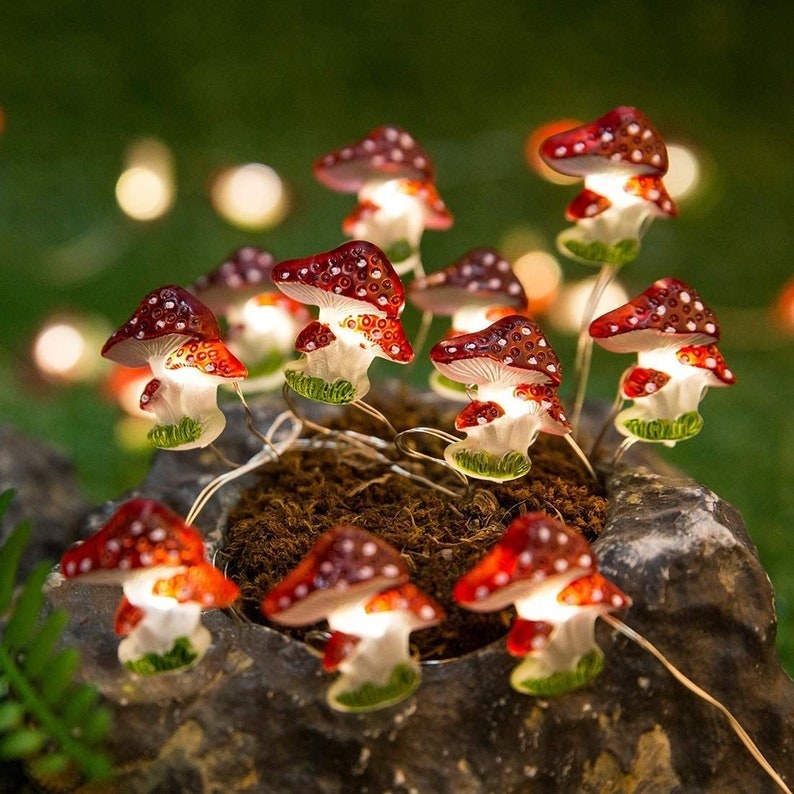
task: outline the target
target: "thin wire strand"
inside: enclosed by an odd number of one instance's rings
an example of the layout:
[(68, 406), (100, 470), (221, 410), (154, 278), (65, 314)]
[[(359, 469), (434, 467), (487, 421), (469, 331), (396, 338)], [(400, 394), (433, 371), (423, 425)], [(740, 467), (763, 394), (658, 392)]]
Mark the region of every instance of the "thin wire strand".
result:
[[(417, 427), (399, 433), (395, 436), (394, 443), (402, 453), (410, 457), (435, 463), (452, 471), (463, 483), (466, 488), (470, 485), (467, 476), (449, 464), (446, 460), (423, 453), (408, 446), (405, 441), (409, 435), (426, 434), (451, 443), (459, 441), (460, 439), (443, 431), (427, 427)], [(446, 489), (431, 482), (436, 487), (449, 493)], [(461, 494), (452, 492), (455, 497)]]
[(586, 468), (588, 472), (594, 480), (597, 479), (596, 473), (587, 456), (573, 437), (571, 433), (567, 433), (563, 437), (568, 444), (569, 444), (576, 455)]
[(668, 671), (678, 681), (697, 696), (720, 711), (725, 717), (731, 727), (756, 761), (785, 794), (792, 794), (791, 790), (786, 784), (780, 775), (767, 760), (747, 732), (727, 707), (691, 680), (669, 661), (652, 643), (621, 620), (608, 613), (603, 613), (598, 616), (615, 629), (630, 639), (657, 659)]

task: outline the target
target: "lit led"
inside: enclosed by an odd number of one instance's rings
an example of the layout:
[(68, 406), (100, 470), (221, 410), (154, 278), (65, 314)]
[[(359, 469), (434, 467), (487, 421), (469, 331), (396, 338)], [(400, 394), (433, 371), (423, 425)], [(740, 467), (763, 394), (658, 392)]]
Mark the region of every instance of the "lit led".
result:
[(163, 174), (146, 166), (134, 166), (125, 170), (118, 179), (115, 190), (117, 202), (124, 213), (135, 220), (146, 221), (154, 220), (165, 214), (173, 204), (174, 196), (174, 190), (173, 183)]
[(664, 177), (664, 182), (670, 196), (676, 199), (680, 199), (690, 194), (698, 187), (701, 177), (701, 167), (696, 153), (690, 148), (677, 144), (671, 144), (667, 146), (669, 162), (668, 172)]
[(258, 163), (251, 163), (223, 171), (211, 186), (211, 198), (214, 206), (219, 214), (230, 223), (243, 229), (258, 230), (277, 225), (284, 217), (287, 210), (287, 200), (285, 187), (279, 175), (269, 166)]
[(513, 269), (516, 276), (521, 283), (528, 300), (529, 309), (531, 313), (541, 312), (550, 305), (557, 295), (562, 279), (562, 271), (556, 258), (547, 252), (535, 250), (526, 253), (516, 259), (513, 264)]
[[(593, 287), (596, 282), (596, 276), (567, 284), (561, 288), (558, 300), (554, 303), (553, 311), (548, 312), (548, 321), (556, 330), (573, 334), (578, 334)], [(617, 281), (613, 281), (605, 289), (592, 316), (597, 317), (627, 302), (630, 298), (624, 287)]]
[(35, 365), (44, 376), (55, 380), (75, 382), (91, 379), (97, 375), (102, 363), (98, 350), (99, 341), (106, 333), (105, 325), (89, 319), (60, 319), (50, 321), (40, 329), (33, 341), (32, 348), (32, 355)]

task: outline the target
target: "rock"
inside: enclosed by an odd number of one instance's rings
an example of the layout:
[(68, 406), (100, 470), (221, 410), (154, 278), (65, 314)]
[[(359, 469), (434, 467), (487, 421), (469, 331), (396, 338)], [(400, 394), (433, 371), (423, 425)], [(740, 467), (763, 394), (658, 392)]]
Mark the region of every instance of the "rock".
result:
[[(118, 765), (117, 789), (127, 792), (171, 791), (452, 792), (456, 794), (527, 791), (768, 792), (778, 790), (732, 732), (723, 715), (682, 687), (651, 655), (602, 623), (597, 636), (608, 660), (603, 674), (587, 688), (552, 699), (537, 699), (511, 691), (507, 676), (516, 663), (499, 643), (462, 658), (424, 667), (424, 681), (415, 695), (396, 707), (367, 715), (345, 715), (328, 710), (324, 698), (329, 679), (308, 647), (266, 627), (237, 622), (224, 613), (208, 613), (204, 619), (215, 640), (206, 658), (192, 671), (141, 680), (122, 672), (115, 659), (117, 640), (109, 629), (120, 591), (65, 582), (54, 573), (47, 592), (50, 604), (67, 608), (73, 616), (64, 641), (82, 649), (82, 675), (119, 704), (111, 745)], [(790, 782), (794, 780), (794, 685), (781, 669), (774, 647), (775, 620), (772, 589), (738, 512), (710, 491), (687, 479), (659, 474), (627, 463), (610, 481), (611, 518), (596, 546), (603, 571), (634, 598), (625, 618), (688, 675), (731, 709), (775, 768)], [(215, 465), (205, 454), (178, 456), (178, 465), (158, 463), (142, 491), (183, 510)], [(246, 451), (227, 438), (224, 452), (243, 458)], [(205, 527), (216, 530), (224, 518), (218, 510)], [(222, 498), (233, 499), (233, 487)]]
[(76, 479), (72, 462), (45, 443), (28, 438), (9, 426), (0, 424), (0, 492), (12, 488), (17, 492), (0, 526), (0, 545), (18, 523), (28, 520), (32, 523), (31, 539), (20, 564), (20, 579), (25, 578), (35, 565), (44, 559), (57, 560), (65, 548), (79, 537), (80, 522), (87, 512), (89, 505), (82, 494)]

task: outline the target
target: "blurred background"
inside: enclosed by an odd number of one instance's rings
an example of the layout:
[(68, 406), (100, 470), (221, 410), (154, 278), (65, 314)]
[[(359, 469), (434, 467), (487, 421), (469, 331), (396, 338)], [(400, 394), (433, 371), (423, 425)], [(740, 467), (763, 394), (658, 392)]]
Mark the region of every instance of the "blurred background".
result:
[[(95, 353), (147, 292), (165, 283), (190, 284), (241, 245), (256, 245), (283, 259), (330, 249), (345, 240), (339, 225), (355, 199), (323, 188), (312, 176), (311, 161), (387, 122), (409, 129), (429, 152), (436, 165), (438, 190), (456, 219), (450, 231), (425, 233), (421, 249), (427, 270), (441, 269), (473, 246), (495, 246), (514, 261), (524, 256), (538, 290), (538, 317), (570, 373), (575, 341), (567, 315), (572, 294), (595, 271), (557, 255), (554, 238), (565, 226), (564, 209), (581, 187), (547, 182), (531, 164), (539, 127), (559, 119), (591, 120), (620, 103), (642, 108), (676, 153), (667, 183), (680, 205), (680, 218), (654, 222), (636, 259), (619, 276), (630, 296), (666, 274), (689, 281), (715, 310), (724, 330), (720, 349), (740, 381), (734, 388), (711, 391), (701, 408), (706, 424), (699, 438), (659, 453), (739, 507), (775, 586), (780, 627), (779, 643), (788, 671), (794, 671), (794, 409), (794, 282), (791, 197), (794, 115), (790, 4), (730, 1), (676, 3), (452, 2), (186, 2), (127, 4), (45, 0), (35, 4), (3, 3), (0, 13), (0, 417), (31, 436), (48, 440), (74, 457), (85, 492), (94, 500), (113, 498), (139, 481), (150, 453), (140, 448), (138, 426), (108, 391), (109, 368)], [(629, 358), (596, 351), (590, 397), (609, 401)], [(422, 383), (428, 370), (418, 366), (411, 377)]]

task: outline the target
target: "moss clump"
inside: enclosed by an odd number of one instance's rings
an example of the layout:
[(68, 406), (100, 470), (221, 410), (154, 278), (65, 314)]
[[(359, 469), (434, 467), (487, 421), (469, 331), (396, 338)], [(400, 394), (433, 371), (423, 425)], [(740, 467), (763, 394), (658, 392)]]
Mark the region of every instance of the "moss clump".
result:
[(287, 368), (285, 372), (285, 379), (288, 385), (298, 394), (304, 397), (324, 403), (336, 405), (348, 404), (356, 399), (356, 392), (351, 382), (343, 379), (339, 379), (331, 383), (317, 377), (306, 375), (300, 371)]
[[(388, 465), (354, 445), (342, 442), (338, 448), (288, 452), (278, 462), (262, 468), (258, 483), (242, 494), (239, 504), (231, 514), (225, 549), (227, 572), (241, 586), (243, 611), (252, 621), (266, 623), (260, 612), (261, 598), (299, 562), (322, 533), (336, 524), (350, 523), (374, 533), (398, 548), (408, 561), (412, 582), (444, 605), (448, 619), (441, 624), (412, 634), (412, 642), (422, 659), (441, 659), (462, 655), (503, 637), (513, 618), (512, 609), (490, 614), (474, 613), (456, 606), (450, 597), (455, 583), (501, 536), (510, 520), (524, 512), (544, 509), (592, 540), (600, 533), (606, 518), (606, 500), (599, 485), (592, 480), (562, 438), (542, 434), (531, 449), (533, 468), (529, 476), (499, 484), (472, 480), (467, 491), (452, 473), (440, 466), (393, 455), (402, 467), (461, 493), (455, 498), (391, 471)], [(441, 415), (432, 403), (402, 393), (373, 402), (399, 430), (422, 426), (451, 428), (455, 410)], [(383, 437), (383, 427), (361, 412), (349, 408), (335, 412), (339, 426)], [(441, 458), (444, 444), (431, 438), (428, 451)], [(281, 629), (303, 639), (306, 631)]]
[(181, 637), (176, 639), (171, 649), (162, 655), (149, 653), (139, 659), (125, 663), (125, 667), (133, 673), (144, 676), (180, 669), (188, 666), (194, 662), (198, 655), (187, 637)]

